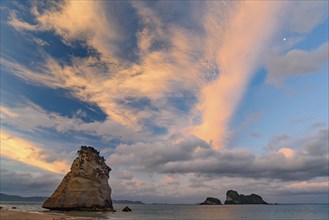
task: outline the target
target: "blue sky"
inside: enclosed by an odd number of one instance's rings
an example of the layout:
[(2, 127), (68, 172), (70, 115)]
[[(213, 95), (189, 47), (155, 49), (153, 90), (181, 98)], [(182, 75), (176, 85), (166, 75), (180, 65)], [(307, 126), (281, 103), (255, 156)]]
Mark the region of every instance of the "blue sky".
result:
[(190, 203), (202, 201), (206, 196), (214, 196), (224, 200), (225, 191), (232, 188), (244, 194), (259, 193), (269, 202), (328, 202), (328, 1), (206, 1), (124, 1), (55, 1), (51, 2), (19, 1), (1, 1), (1, 193), (49, 196), (67, 172), (81, 145), (91, 145), (98, 149), (112, 168), (110, 182), (115, 199), (142, 200), (146, 202)]

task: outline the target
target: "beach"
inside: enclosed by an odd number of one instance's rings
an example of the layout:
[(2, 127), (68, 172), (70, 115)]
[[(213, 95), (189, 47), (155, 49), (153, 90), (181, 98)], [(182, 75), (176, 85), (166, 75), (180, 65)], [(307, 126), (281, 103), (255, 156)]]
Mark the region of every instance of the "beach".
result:
[(94, 219), (96, 218), (82, 217), (75, 217), (67, 216), (63, 214), (52, 214), (37, 212), (30, 212), (11, 210), (1, 209), (0, 212), (0, 219), (3, 220), (71, 220), (75, 219), (80, 220), (89, 220)]

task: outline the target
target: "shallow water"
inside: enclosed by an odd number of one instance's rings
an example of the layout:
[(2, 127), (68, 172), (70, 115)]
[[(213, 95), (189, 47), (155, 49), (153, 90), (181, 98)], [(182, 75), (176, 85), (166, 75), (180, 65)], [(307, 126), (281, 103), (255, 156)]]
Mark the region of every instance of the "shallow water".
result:
[[(134, 220), (138, 219), (143, 220), (152, 220), (156, 219), (165, 220), (232, 220), (238, 219), (257, 220), (297, 220), (326, 220), (329, 218), (328, 214), (329, 208), (328, 204), (294, 204), (272, 205), (233, 205), (211, 206), (189, 205), (128, 205), (133, 211), (131, 212), (124, 212), (120, 211), (127, 205), (115, 205), (114, 203), (114, 208), (118, 211), (114, 213), (106, 212), (79, 212), (75, 211), (69, 212), (57, 212), (74, 217), (78, 217), (82, 216), (118, 220)], [(50, 211), (42, 208), (40, 203), (2, 203), (0, 206), (10, 209), (14, 206), (19, 210), (22, 210), (32, 212), (44, 212), (49, 213)]]

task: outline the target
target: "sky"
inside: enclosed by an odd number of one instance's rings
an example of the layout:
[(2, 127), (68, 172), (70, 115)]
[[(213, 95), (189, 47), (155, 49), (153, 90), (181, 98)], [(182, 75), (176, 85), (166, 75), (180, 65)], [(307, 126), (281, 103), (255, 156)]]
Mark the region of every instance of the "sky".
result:
[(197, 203), (209, 196), (220, 198), (224, 203), (226, 190), (234, 189), (243, 194), (259, 193), (267, 202), (295, 203), (328, 202), (328, 79), (328, 1), (100, 1), (1, 1), (1, 182), (0, 189), (2, 193), (26, 196), (50, 196), (68, 171), (81, 145), (95, 146), (112, 169), (109, 180), (113, 199), (141, 200), (147, 203)]

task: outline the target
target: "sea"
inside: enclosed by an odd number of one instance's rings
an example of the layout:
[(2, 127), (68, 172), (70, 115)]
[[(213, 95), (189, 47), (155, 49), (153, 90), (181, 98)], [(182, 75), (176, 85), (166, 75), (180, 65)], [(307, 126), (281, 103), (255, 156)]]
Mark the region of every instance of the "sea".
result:
[[(217, 206), (197, 205), (173, 205), (169, 204), (159, 205), (126, 205), (122, 204), (114, 205), (116, 212), (96, 212), (76, 211), (58, 212), (50, 211), (41, 207), (42, 203), (20, 202), (1, 202), (0, 207), (12, 210), (18, 210), (32, 212), (53, 213), (62, 214), (73, 218), (86, 217), (93, 217), (94, 219), (129, 220), (209, 220), (329, 220), (329, 204), (289, 204), (267, 205), (221, 205)], [(131, 208), (133, 212), (122, 212), (122, 209), (126, 206)], [(16, 209), (11, 208), (16, 207)]]

